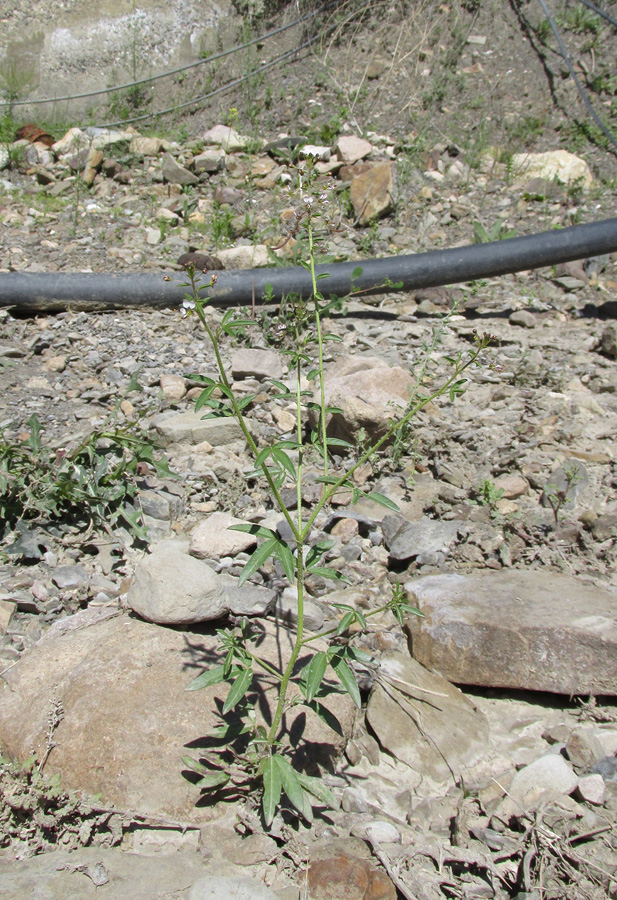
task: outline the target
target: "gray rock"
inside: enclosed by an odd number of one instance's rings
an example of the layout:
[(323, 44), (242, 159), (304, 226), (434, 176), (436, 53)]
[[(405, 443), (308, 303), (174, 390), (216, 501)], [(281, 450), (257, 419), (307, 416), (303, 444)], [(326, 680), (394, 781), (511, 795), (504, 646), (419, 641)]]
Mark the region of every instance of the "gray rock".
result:
[(67, 565), (54, 568), (51, 578), (59, 589), (71, 589), (79, 586), (88, 583), (90, 576), (86, 569), (78, 565)]
[(454, 683), (537, 690), (568, 694), (614, 695), (617, 691), (617, 627), (615, 620), (616, 590), (572, 577), (536, 570), (511, 570), (507, 572), (484, 572), (466, 576), (451, 573), (420, 578), (405, 584), (410, 601), (423, 612), (424, 618), (413, 617), (408, 620), (414, 657), (426, 666), (436, 669)]
[(414, 660), (397, 653), (382, 658), (378, 682), (371, 695), (367, 710), (367, 719), (381, 746), (398, 760), (405, 763), (415, 771), (438, 782), (447, 782), (459, 777), (470, 767), (478, 763), (486, 755), (488, 742), (488, 725), (484, 716), (463, 693), (436, 673), (430, 672)]
[[(229, 691), (227, 683), (196, 691), (186, 691), (187, 685), (205, 669), (222, 661), (223, 654), (216, 636), (162, 628), (122, 614), (63, 634), (47, 635), (7, 671), (0, 682), (0, 745), (7, 756), (23, 760), (35, 753), (41, 757), (47, 744), (52, 684), (66, 714), (53, 735), (56, 743), (46, 762), (46, 774), (60, 773), (63, 788), (101, 795), (103, 804), (147, 815), (202, 825), (223, 811), (196, 807), (200, 790), (182, 776), (182, 752), (198, 756), (200, 751), (183, 751), (183, 747), (209, 733), (221, 720), (216, 708)], [(286, 713), (288, 732), (305, 741), (313, 756), (319, 751), (321, 764), (341, 751), (351, 734), (356, 709), (348, 696), (334, 692), (322, 700), (341, 724), (342, 737), (330, 729), (320, 718), (297, 706)], [(266, 622), (256, 652), (273, 666), (285, 666), (292, 649), (287, 633)], [(257, 714), (271, 721), (276, 696), (261, 680), (254, 680), (253, 689)], [(306, 664), (306, 650), (299, 661)], [(326, 648), (321, 641), (316, 649)]]
[(235, 351), (231, 358), (231, 366), (233, 377), (238, 380), (253, 376), (259, 379), (272, 378), (280, 379), (284, 373), (280, 357), (275, 351), (250, 348), (243, 348)]
[(189, 893), (189, 900), (278, 900), (278, 896), (261, 881), (247, 877), (239, 877), (211, 876), (200, 879), (192, 887)]
[(600, 339), (600, 349), (602, 353), (611, 359), (617, 359), (617, 325), (611, 323), (604, 328)]
[(134, 579), (127, 594), (127, 602), (130, 608), (147, 621), (167, 625), (188, 625), (220, 618), (231, 612), (237, 615), (262, 615), (274, 602), (274, 592), (248, 584), (239, 589), (236, 579), (215, 573), (207, 564), (188, 555), (186, 542), (172, 539), (153, 546), (150, 553), (136, 567)]
[[(276, 613), (282, 622), (289, 624), (295, 624), (298, 620), (297, 603), (298, 605), (297, 591), (290, 587), (285, 589), (281, 595), (277, 598), (276, 605)], [(320, 630), (324, 622), (325, 615), (323, 606), (319, 603), (305, 596), (304, 605), (304, 626), (310, 631), (316, 632)]]
[(221, 149), (210, 149), (196, 156), (193, 161), (193, 165), (195, 172), (199, 174), (203, 172), (212, 174), (222, 170), (225, 166), (226, 153)]
[(391, 556), (397, 560), (407, 560), (421, 555), (437, 553), (447, 554), (452, 544), (456, 541), (459, 529), (463, 524), (461, 520), (439, 521), (424, 516), (418, 521), (410, 522), (398, 515), (387, 515), (382, 521), (382, 529), (386, 546)]
[(573, 766), (579, 771), (591, 768), (595, 764), (601, 760), (605, 755), (604, 749), (595, 733), (595, 726), (579, 726), (572, 731), (568, 737), (566, 743), (566, 750), (568, 758)]
[(209, 558), (216, 559), (227, 556), (235, 556), (239, 553), (253, 549), (257, 543), (256, 537), (247, 533), (230, 530), (231, 525), (248, 524), (228, 513), (218, 511), (214, 513), (200, 523), (192, 530), (190, 538), (189, 554), (198, 559), (204, 559)]
[(192, 173), (179, 164), (170, 153), (164, 155), (162, 166), (162, 173), (165, 181), (173, 184), (188, 185), (192, 185), (198, 183), (199, 179)]
[(168, 443), (184, 443), (198, 444), (206, 441), (214, 447), (221, 446), (240, 440), (245, 440), (239, 424), (231, 418), (203, 419), (199, 412), (189, 411), (160, 419), (155, 422), (156, 429), (164, 441)]
[(517, 772), (512, 781), (507, 794), (495, 812), (496, 818), (507, 822), (514, 816), (518, 817), (526, 813), (533, 812), (547, 794), (569, 795), (575, 791), (578, 785), (578, 778), (560, 754), (556, 753), (548, 753)]
[(138, 492), (138, 499), (142, 512), (146, 515), (158, 520), (167, 521), (178, 517), (182, 508), (182, 503), (179, 497), (175, 495), (160, 491), (152, 490)]

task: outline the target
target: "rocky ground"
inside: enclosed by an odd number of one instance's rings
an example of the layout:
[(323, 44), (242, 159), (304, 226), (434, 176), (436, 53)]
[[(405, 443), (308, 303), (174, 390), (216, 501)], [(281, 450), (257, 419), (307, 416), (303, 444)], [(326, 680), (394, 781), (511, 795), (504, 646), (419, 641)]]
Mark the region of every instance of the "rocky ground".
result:
[[(7, 509), (0, 572), (0, 747), (0, 887), (11, 900), (34, 897), (43, 885), (49, 897), (180, 897), (441, 898), (592, 899), (616, 895), (617, 730), (614, 608), (617, 594), (615, 434), (617, 430), (617, 330), (614, 323), (617, 259), (615, 255), (444, 288), (352, 298), (327, 323), (340, 342), (327, 345), (326, 376), (340, 413), (332, 426), (359, 444), (378, 432), (418, 376), (436, 386), (451, 372), (448, 356), (473, 349), (475, 331), (492, 333), (492, 343), (458, 399), (438, 398), (424, 409), (402, 441), (357, 471), (356, 484), (398, 503), (398, 514), (345, 491), (316, 521), (311, 540), (332, 539), (328, 563), (349, 579), (343, 588), (311, 575), (307, 626), (317, 632), (341, 618), (340, 602), (368, 612), (387, 601), (397, 580), (426, 617), (399, 625), (382, 614), (351, 640), (372, 654), (376, 664), (358, 672), (364, 707), (358, 714), (343, 695), (331, 695), (344, 736), (310, 720), (289, 722), (303, 764), (321, 767), (342, 808), (321, 812), (310, 829), (285, 813), (266, 835), (252, 805), (199, 804), (199, 789), (180, 772), (187, 744), (197, 756), (224, 690), (185, 693), (186, 684), (218, 655), (215, 628), (249, 614), (271, 659), (284, 655), (296, 600), (278, 567), (267, 562), (241, 591), (236, 581), (252, 547), (249, 536), (225, 530), (235, 518), (285, 530), (263, 484), (254, 478), (243, 436), (231, 421), (205, 421), (194, 410), (198, 374), (214, 375), (214, 357), (196, 319), (172, 310), (75, 311), (24, 317), (16, 308), (1, 311), (2, 458), (15, 466), (15, 448), (29, 446), (37, 417), (52, 476), (31, 491), (21, 519)], [(189, 249), (217, 255), (226, 268), (287, 264), (306, 256), (305, 235), (284, 242), (298, 195), (299, 150), (267, 146), (281, 137), (275, 115), (247, 139), (234, 115), (214, 131), (193, 120), (194, 134), (181, 142), (128, 130), (105, 135), (74, 129), (51, 144), (24, 140), (6, 147), (0, 213), (5, 272), (180, 271), (175, 261)], [(448, 132), (423, 143), (383, 126), (360, 130), (354, 112), (322, 146), (318, 190), (327, 192), (334, 228), (320, 235), (320, 255), (330, 261), (410, 253), (615, 217), (614, 158), (596, 146), (570, 143), (564, 128), (542, 127), (535, 145), (465, 146)], [(259, 444), (292, 432), (296, 417), (267, 378), (288, 379), (290, 307), (259, 306), (246, 336), (223, 342), (223, 358), (239, 394), (254, 394), (247, 418)], [(115, 424), (167, 459), (171, 475), (145, 457), (124, 472), (119, 502), (110, 500), (107, 530), (79, 499), (62, 518), (39, 508), (75, 447)], [(453, 68), (468, 81), (495, 63), (472, 41)], [(516, 152), (573, 150), (549, 174)], [(476, 17), (466, 23), (491, 43), (501, 23)], [(302, 496), (308, 510), (318, 493), (313, 459)], [(380, 96), (396, 106), (404, 91), (390, 78)], [(470, 116), (477, 90), (468, 85), (460, 103)], [(358, 58), (371, 41), (361, 29), (354, 33)], [(364, 65), (369, 88), (386, 73)], [(433, 118), (442, 130), (448, 99)], [(287, 134), (309, 134), (300, 119)], [(561, 126), (558, 104), (547, 116)], [(255, 700), (267, 711), (268, 690)]]

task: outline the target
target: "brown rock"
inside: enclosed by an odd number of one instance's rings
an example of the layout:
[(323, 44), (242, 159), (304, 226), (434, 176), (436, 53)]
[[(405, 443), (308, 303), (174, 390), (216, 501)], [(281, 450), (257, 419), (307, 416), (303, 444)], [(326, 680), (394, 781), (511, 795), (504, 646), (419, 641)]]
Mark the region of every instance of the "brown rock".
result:
[(190, 266), (203, 271), (218, 270), (224, 269), (224, 265), (218, 257), (213, 256), (196, 252), (188, 252), (181, 255), (177, 260), (177, 264), (186, 268)]
[(368, 861), (352, 856), (337, 856), (311, 862), (308, 873), (309, 900), (370, 900), (396, 900), (396, 889), (386, 874)]
[(375, 219), (381, 218), (391, 212), (394, 208), (393, 195), (394, 184), (391, 164), (387, 162), (375, 164), (368, 173), (367, 172), (353, 179), (350, 190), (350, 197), (359, 225), (367, 225)]
[[(202, 737), (220, 722), (215, 700), (226, 696), (229, 687), (221, 685), (199, 691), (186, 691), (189, 682), (205, 669), (223, 659), (216, 637), (156, 626), (122, 615), (70, 629), (70, 619), (62, 619), (0, 680), (0, 743), (3, 753), (20, 760), (45, 751), (52, 698), (57, 697), (65, 713), (54, 734), (55, 745), (46, 763), (46, 774), (60, 773), (63, 787), (102, 795), (102, 803), (163, 818), (201, 823), (218, 815), (215, 809), (195, 806), (200, 791), (182, 776), (182, 754), (198, 756), (200, 751), (183, 749), (186, 744)], [(355, 709), (349, 697), (334, 692), (322, 701), (340, 721), (344, 737), (340, 737), (309, 711), (297, 706), (286, 714), (288, 728), (298, 743), (300, 757), (308, 765), (339, 753), (351, 732)], [(290, 656), (289, 632), (269, 626), (257, 652), (276, 666)], [(254, 687), (255, 709), (272, 716), (274, 695), (271, 688)]]
[(567, 694), (615, 695), (617, 691), (617, 625), (615, 621), (616, 591), (578, 578), (537, 570), (510, 570), (506, 572), (487, 572), (466, 576), (451, 573), (416, 579), (405, 584), (411, 602), (419, 607), (425, 617), (408, 620), (413, 656), (425, 666), (436, 669), (454, 683), (546, 691)]

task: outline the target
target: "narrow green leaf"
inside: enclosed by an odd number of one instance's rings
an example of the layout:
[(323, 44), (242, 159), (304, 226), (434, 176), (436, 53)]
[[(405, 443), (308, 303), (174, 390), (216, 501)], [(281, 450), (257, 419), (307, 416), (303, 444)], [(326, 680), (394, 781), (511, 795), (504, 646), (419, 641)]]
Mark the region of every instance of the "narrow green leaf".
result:
[(330, 448), (330, 446), (336, 446), (346, 448), (350, 448), (354, 446), (351, 442), (338, 438), (327, 438), (327, 444)]
[(198, 760), (188, 756), (183, 756), (182, 760), (186, 768), (199, 774), (206, 775), (212, 772), (212, 766), (208, 767), (206, 766)]
[(203, 672), (189, 683), (185, 689), (187, 691), (193, 691), (198, 690), (223, 682), (226, 678), (224, 671), (225, 667), (222, 665), (217, 665)]
[(305, 705), (315, 712), (315, 714), (337, 734), (342, 737), (344, 734), (341, 724), (333, 713), (326, 707), (314, 698), (312, 701), (306, 701)]
[(330, 567), (325, 567), (315, 566), (310, 569), (311, 574), (319, 575), (327, 579), (349, 583), (349, 579), (345, 576)]
[(264, 526), (260, 526), (254, 523), (240, 523), (229, 526), (227, 530), (232, 530), (244, 533), (248, 533), (257, 536), (263, 537), (269, 540), (278, 540), (278, 537), (276, 533), (270, 529)]
[(337, 634), (340, 635), (347, 631), (351, 624), (355, 622), (356, 618), (355, 611), (353, 610), (344, 615), (340, 621), (337, 627)]
[(341, 656), (335, 656), (329, 661), (339, 680), (358, 708), (361, 708), (361, 700), (358, 686), (354, 675), (352, 671), (345, 661)]
[(283, 789), (286, 795), (294, 807), (302, 814), (304, 814), (305, 801), (304, 796), (304, 792), (298, 779), (297, 774), (287, 760), (278, 755), (274, 755), (272, 758), (279, 770)]
[(246, 693), (250, 687), (253, 677), (253, 672), (251, 668), (247, 668), (234, 680), (226, 699), (222, 711), (224, 716), (229, 710), (233, 709)]
[(245, 564), (239, 579), (239, 586), (243, 585), (251, 575), (255, 573), (275, 551), (277, 541), (273, 539), (263, 542), (253, 553), (249, 559)]
[(282, 785), (281, 773), (275, 761), (275, 757), (270, 756), (265, 762), (262, 774), (264, 789), (262, 803), (264, 818), (267, 828), (271, 825), (280, 800)]
[(230, 776), (226, 773), (222, 771), (213, 772), (205, 776), (197, 782), (198, 786), (203, 790), (212, 790), (223, 786), (229, 782)]
[(294, 466), (288, 455), (277, 445), (271, 448), (271, 452), (274, 459), (280, 464), (290, 477), (294, 483), (297, 482), (297, 474)]
[(361, 267), (355, 267), (353, 271), (351, 276), (352, 280), (355, 280), (360, 277), (363, 273), (363, 268)]
[(327, 667), (327, 654), (320, 650), (311, 660), (304, 675), (305, 693), (306, 700), (309, 702), (313, 700), (322, 683)]
[(393, 501), (386, 496), (376, 491), (372, 491), (362, 495), (372, 500), (378, 504), (396, 512), (400, 510), (399, 506)]
[(321, 778), (307, 775), (303, 773), (297, 773), (298, 779), (303, 788), (323, 803), (328, 808), (335, 810), (340, 808), (340, 803), (329, 788), (325, 785)]
[(286, 543), (279, 541), (277, 545), (276, 554), (282, 565), (289, 583), (293, 585), (295, 580), (295, 561), (292, 553), (289, 547)]

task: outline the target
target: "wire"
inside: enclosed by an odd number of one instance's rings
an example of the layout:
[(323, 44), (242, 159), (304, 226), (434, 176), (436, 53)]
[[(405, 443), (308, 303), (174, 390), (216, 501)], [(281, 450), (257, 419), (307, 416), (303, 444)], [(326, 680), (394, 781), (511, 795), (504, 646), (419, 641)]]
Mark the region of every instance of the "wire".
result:
[(617, 21), (608, 14), (603, 11), (597, 7), (589, 0), (580, 0), (583, 4), (608, 21), (614, 26), (617, 27)]
[(54, 103), (86, 98), (111, 93), (156, 81), (199, 66), (208, 64), (265, 40), (292, 28), (328, 9), (334, 4), (330, 3), (325, 6), (301, 17), (293, 22), (279, 27), (242, 44), (236, 46), (208, 57), (165, 72), (157, 75), (127, 83), (93, 91), (53, 98), (43, 98), (27, 100), (20, 100), (11, 102), (5, 101), (0, 101), (0, 106), (40, 105), (46, 103)]
[(578, 90), (580, 96), (595, 122), (612, 145), (617, 149), (617, 140), (599, 117), (580, 81), (575, 71), (559, 32), (555, 23), (553, 20), (544, 0), (539, 0), (544, 12), (558, 43), (560, 51), (565, 62)]
[(248, 80), (256, 74), (266, 70), (301, 51), (317, 40), (317, 36), (297, 47), (267, 62), (245, 74), (208, 93), (165, 109), (114, 122), (96, 126), (98, 128), (109, 129), (139, 121), (165, 115), (209, 99), (214, 96), (224, 92)]

